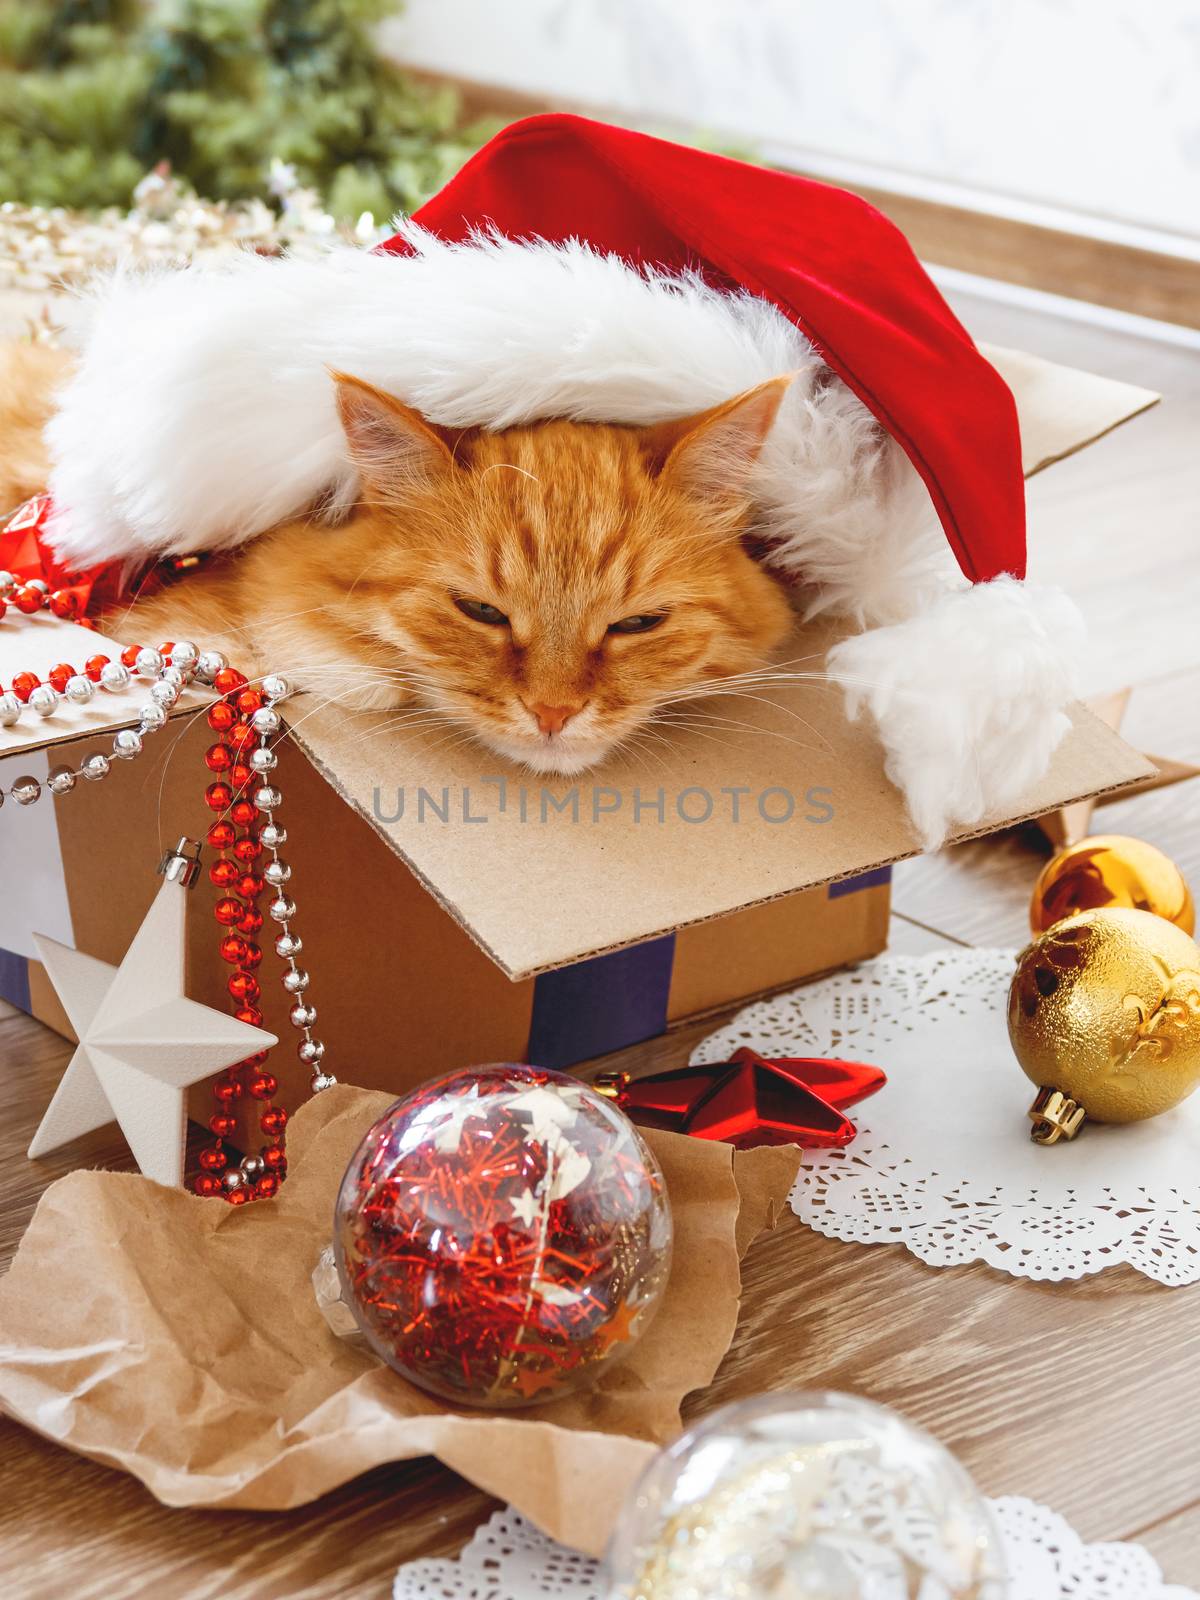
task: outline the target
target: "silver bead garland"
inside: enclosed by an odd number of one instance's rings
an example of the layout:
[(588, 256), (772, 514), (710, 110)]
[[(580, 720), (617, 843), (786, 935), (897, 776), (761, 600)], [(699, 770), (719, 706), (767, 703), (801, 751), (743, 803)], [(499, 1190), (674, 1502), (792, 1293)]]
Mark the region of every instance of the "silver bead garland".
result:
[[(139, 678), (152, 679), (148, 697), (137, 710), (138, 726), (119, 730), (113, 738), (110, 754), (95, 752), (84, 758), (77, 769), (58, 767), (43, 789), (40, 784), (33, 790), (36, 779), (18, 778), (7, 791), (8, 796), (23, 806), (34, 803), (44, 791), (60, 797), (71, 792), (79, 778), (94, 782), (104, 779), (112, 769), (112, 759), (133, 760), (143, 752), (143, 736), (164, 726), (184, 687), (196, 676), (196, 665), (202, 656), (196, 646), (185, 641), (173, 648), (171, 665), (166, 664), (160, 651), (147, 647), (138, 651), (133, 674), (121, 661), (108, 661), (100, 671), (98, 684), (81, 672), (70, 676), (61, 695), (49, 683), (36, 686), (24, 703), (11, 690), (0, 695), (0, 727), (16, 726), (26, 710), (46, 718), (54, 716), (64, 701), (80, 706), (88, 704), (98, 692), (123, 693)], [(226, 662), (217, 652), (207, 652), (212, 665), (212, 677)], [(0, 600), (5, 596), (5, 584), (12, 574), (0, 573)], [(40, 579), (24, 586), (47, 589)], [(0, 805), (6, 792), (0, 788)]]
[(201, 651), (197, 656), (194, 668), (194, 677), (201, 683), (207, 686), (211, 686), (217, 673), (228, 664), (225, 658), (219, 651)]
[(119, 692), (127, 688), (131, 680), (129, 670), (119, 661), (109, 661), (100, 670), (100, 687), (110, 692)]
[[(290, 924), (297, 911), (294, 900), (281, 889), (292, 877), (292, 869), (279, 853), (287, 841), (287, 829), (276, 820), (275, 812), (283, 802), (279, 789), (273, 784), (260, 786), (252, 796), (254, 804), (265, 819), (258, 833), (259, 841), (271, 855), (261, 871), (265, 880), (281, 891), (267, 909), (271, 918), (280, 926), (274, 945), (277, 954), (286, 964), (281, 983), (290, 997), (304, 995), (304, 999), (292, 1007), (289, 1020), (303, 1035), (296, 1051), (301, 1062), (315, 1070), (309, 1087), (314, 1095), (336, 1084), (336, 1078), (322, 1069), (325, 1045), (312, 1035), (317, 1013), (306, 994), (310, 981), (308, 973), (298, 967), (296, 960), (304, 945), (300, 937), (293, 932)], [(292, 693), (287, 680), (273, 673), (261, 679), (261, 689), (269, 704), (254, 714), (251, 722), (260, 740), (257, 749), (253, 751), (248, 764), (256, 770), (272, 770), (277, 762), (269, 740), (279, 729), (281, 720), (274, 704)], [(272, 758), (266, 768), (261, 768), (254, 758), (264, 751)], [(241, 1165), (245, 1172), (246, 1161), (256, 1159), (248, 1156)]]
[(55, 689), (49, 684), (40, 684), (30, 692), (28, 704), (35, 712), (44, 717), (52, 716), (58, 707), (60, 697)]

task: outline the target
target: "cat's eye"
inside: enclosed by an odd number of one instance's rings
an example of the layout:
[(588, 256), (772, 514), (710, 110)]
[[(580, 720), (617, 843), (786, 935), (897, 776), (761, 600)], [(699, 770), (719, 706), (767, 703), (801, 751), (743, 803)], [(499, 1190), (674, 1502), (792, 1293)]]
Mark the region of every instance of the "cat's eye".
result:
[(509, 621), (508, 616), (489, 603), (469, 598), (454, 596), (454, 603), (461, 612), (473, 620), (492, 626), (506, 625)]
[(609, 634), (638, 634), (650, 631), (662, 624), (666, 618), (666, 612), (635, 614), (622, 619), (610, 625), (607, 630)]

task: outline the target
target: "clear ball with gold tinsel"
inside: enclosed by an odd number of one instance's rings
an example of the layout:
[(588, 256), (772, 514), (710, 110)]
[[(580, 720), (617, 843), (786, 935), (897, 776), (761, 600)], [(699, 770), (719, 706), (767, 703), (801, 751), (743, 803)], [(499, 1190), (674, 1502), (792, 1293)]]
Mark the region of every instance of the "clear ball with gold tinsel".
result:
[(371, 1129), (348, 1164), (336, 1206), (334, 1248), (343, 1294), (374, 1351), (407, 1380), (442, 1398), (468, 1405), (507, 1408), (552, 1400), (590, 1381), (640, 1340), (661, 1301), (670, 1267), (673, 1222), (662, 1172), (638, 1131), (612, 1103), (565, 1074), (503, 1063), (478, 1067), (433, 1080), (397, 1101)]
[(1120, 908), (1146, 911), (1167, 919), (1189, 935), (1195, 931), (1195, 908), (1188, 882), (1176, 864), (1155, 846), (1134, 837), (1118, 835), (1096, 835), (1063, 849), (1048, 862), (1039, 876), (1031, 898), (1030, 921), (1035, 937), (1062, 919), (1086, 910)]
[(606, 1559), (613, 1600), (725, 1600), (734, 1595), (763, 1600), (906, 1600), (918, 1594), (943, 1600), (1001, 1600), (1006, 1592), (999, 1535), (967, 1473), (939, 1443), (892, 1411), (850, 1396), (827, 1392), (763, 1397), (725, 1407), (655, 1458), (633, 1490), (617, 1523)]
[(1155, 1116), (1175, 1106), (1200, 1085), (1200, 948), (1182, 929), (1147, 911), (1117, 908), (1084, 912), (1057, 922), (1021, 954), (1009, 993), (1008, 1024), (1010, 1040), (1023, 1071), (1039, 1089), (1029, 1113), (1035, 1143), (1052, 1144), (1075, 1135), (1086, 1117), (1103, 1123), (1126, 1123)]

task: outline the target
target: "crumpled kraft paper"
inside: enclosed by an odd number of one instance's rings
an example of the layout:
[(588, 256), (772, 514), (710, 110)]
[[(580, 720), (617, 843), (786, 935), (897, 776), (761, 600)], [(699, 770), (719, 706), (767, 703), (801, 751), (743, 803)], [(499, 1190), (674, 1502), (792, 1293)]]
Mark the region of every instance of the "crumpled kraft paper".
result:
[(345, 1165), (364, 1132), (395, 1097), (342, 1086), (325, 1091), (298, 1111), (289, 1129), (290, 1175), (277, 1200), (233, 1209), (129, 1174), (77, 1171), (47, 1189), (0, 1290), (0, 1406), (48, 1439), (140, 1478), (158, 1499), (170, 1505), (278, 1510), (304, 1504), (379, 1463), (430, 1455), (519, 1510), (553, 1538), (599, 1554), (627, 1490), (658, 1444), (678, 1434), (682, 1397), (710, 1382), (734, 1335), (740, 1289), (739, 1255), (762, 1229), (772, 1227), (796, 1175), (801, 1153), (791, 1146), (735, 1153), (730, 1146), (652, 1131), (646, 1135), (663, 1165), (675, 1217), (675, 1257), (667, 1292), (656, 1319), (631, 1355), (579, 1394), (514, 1414), (450, 1408), (409, 1385), (358, 1345), (332, 1335), (316, 1303), (309, 1275), (330, 1237), (335, 1196)]

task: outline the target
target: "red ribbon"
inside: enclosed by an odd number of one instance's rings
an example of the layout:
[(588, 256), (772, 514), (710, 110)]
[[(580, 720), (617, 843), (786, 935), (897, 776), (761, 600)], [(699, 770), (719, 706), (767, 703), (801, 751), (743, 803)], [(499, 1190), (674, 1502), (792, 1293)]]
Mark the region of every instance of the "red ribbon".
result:
[(51, 591), (70, 590), (77, 596), (79, 617), (85, 613), (98, 579), (115, 568), (109, 563), (101, 564), (83, 573), (77, 573), (64, 566), (45, 542), (45, 533), (52, 509), (51, 497), (44, 492), (24, 502), (9, 518), (0, 532), (0, 570), (10, 572), (25, 584), (34, 579), (43, 579)]
[(50, 592), (71, 591), (77, 598), (76, 618), (81, 620), (90, 609), (100, 610), (130, 591), (141, 595), (158, 581), (160, 564), (153, 564), (131, 574), (125, 564), (118, 562), (103, 562), (82, 571), (65, 566), (48, 543), (46, 536), (53, 509), (51, 495), (43, 492), (27, 500), (16, 509), (0, 529), (0, 571), (11, 572), (22, 584), (34, 579), (44, 580)]

